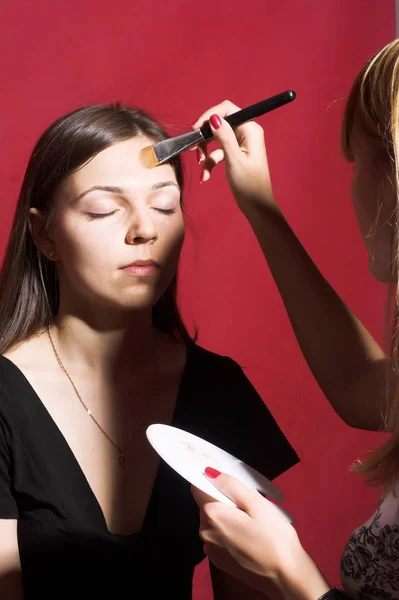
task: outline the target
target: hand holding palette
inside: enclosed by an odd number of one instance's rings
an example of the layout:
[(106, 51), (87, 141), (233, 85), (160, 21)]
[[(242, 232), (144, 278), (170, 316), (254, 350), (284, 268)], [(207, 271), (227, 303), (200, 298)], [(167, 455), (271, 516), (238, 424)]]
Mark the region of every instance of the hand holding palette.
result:
[[(269, 480), (251, 467), (232, 455), (199, 437), (178, 428), (161, 424), (153, 424), (148, 427), (146, 432), (147, 438), (154, 449), (167, 464), (193, 485), (215, 499), (235, 507), (235, 505), (229, 498), (212, 485), (204, 473), (206, 467), (211, 467), (234, 477), (255, 492), (281, 502), (284, 498), (282, 492)], [(291, 523), (293, 518), (284, 510), (276, 505)]]

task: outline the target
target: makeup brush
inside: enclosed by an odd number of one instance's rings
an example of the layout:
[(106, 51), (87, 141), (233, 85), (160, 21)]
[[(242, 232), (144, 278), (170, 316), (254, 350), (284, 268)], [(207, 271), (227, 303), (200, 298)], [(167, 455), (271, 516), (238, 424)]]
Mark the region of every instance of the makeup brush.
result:
[[(146, 167), (151, 168), (155, 167), (170, 160), (171, 158), (195, 145), (211, 139), (214, 137), (209, 124), (205, 124), (201, 128), (193, 130), (187, 133), (173, 137), (143, 148), (140, 152), (140, 156), (143, 163)], [(293, 101), (296, 97), (296, 92), (289, 90), (252, 105), (224, 118), (233, 128)]]

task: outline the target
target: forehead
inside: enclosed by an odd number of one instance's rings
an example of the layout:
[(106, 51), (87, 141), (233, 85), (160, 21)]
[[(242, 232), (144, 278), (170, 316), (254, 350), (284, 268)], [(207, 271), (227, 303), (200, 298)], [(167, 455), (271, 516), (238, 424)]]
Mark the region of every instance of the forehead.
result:
[(140, 149), (155, 143), (148, 138), (139, 136), (120, 142), (103, 150), (78, 170), (68, 177), (64, 190), (73, 193), (81, 193), (84, 189), (93, 185), (117, 185), (124, 188), (135, 189), (148, 188), (160, 181), (168, 180), (176, 181), (176, 176), (171, 164), (164, 164), (151, 169), (144, 166), (140, 158)]

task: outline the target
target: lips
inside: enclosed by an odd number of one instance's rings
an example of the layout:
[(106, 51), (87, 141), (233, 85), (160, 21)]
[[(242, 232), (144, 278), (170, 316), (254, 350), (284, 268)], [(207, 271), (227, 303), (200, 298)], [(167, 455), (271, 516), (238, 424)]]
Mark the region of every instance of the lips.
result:
[(132, 267), (146, 267), (148, 266), (153, 267), (157, 267), (159, 266), (157, 262), (153, 260), (138, 260), (129, 264), (124, 267), (122, 267), (122, 269), (126, 269)]
[(154, 275), (154, 274), (159, 266), (157, 262), (153, 260), (138, 260), (122, 268), (122, 271), (130, 275), (141, 277), (146, 277)]

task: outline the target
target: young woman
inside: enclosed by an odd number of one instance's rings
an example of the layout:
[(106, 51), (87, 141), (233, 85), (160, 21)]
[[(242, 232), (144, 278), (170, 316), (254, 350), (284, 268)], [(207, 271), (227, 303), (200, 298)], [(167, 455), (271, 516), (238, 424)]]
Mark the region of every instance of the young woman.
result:
[[(145, 430), (150, 423), (169, 423), (214, 442), (273, 478), (298, 461), (295, 453), (260, 398), (235, 361), (197, 347), (184, 327), (176, 305), (176, 274), (184, 233), (182, 204), (183, 176), (180, 160), (147, 170), (138, 157), (143, 147), (168, 136), (145, 112), (118, 106), (87, 106), (61, 118), (42, 135), (33, 152), (26, 171), (0, 279), (0, 596), (2, 600), (104, 597), (158, 597), (190, 598), (194, 568), (204, 557), (198, 530), (200, 517), (188, 484), (156, 456), (146, 439)], [(255, 597), (257, 592), (239, 586), (217, 568), (212, 572), (216, 598)]]
[[(345, 550), (341, 565), (343, 587), (350, 597), (362, 599), (399, 598), (399, 504), (397, 490), (399, 471), (399, 417), (397, 413), (398, 331), (397, 285), (398, 281), (399, 119), (399, 40), (395, 40), (374, 56), (356, 78), (347, 103), (342, 132), (343, 154), (356, 166), (351, 189), (356, 216), (367, 248), (371, 273), (379, 280), (393, 285), (396, 291), (390, 352), (387, 357), (376, 342), (330, 287), (305, 252), (284, 218), (274, 199), (264, 152), (259, 156), (259, 164), (251, 163), (241, 138), (237, 140), (227, 122), (220, 119), (215, 134), (222, 146), (217, 155), (206, 158), (204, 178), (208, 180), (212, 167), (225, 157), (227, 172), (238, 203), (254, 229), (281, 294), (306, 360), (329, 401), (345, 422), (353, 427), (392, 432), (387, 442), (357, 467), (372, 483), (384, 485), (385, 490), (376, 512), (366, 524), (355, 530)], [(241, 510), (212, 502), (198, 490), (193, 490), (198, 503), (202, 508), (201, 532), (207, 554), (215, 564), (273, 597), (315, 600), (325, 593), (330, 597), (342, 595), (339, 590), (332, 590), (303, 548), (292, 526), (287, 523), (273, 505), (253, 494), (230, 477), (209, 471), (215, 485), (236, 501)], [(241, 194), (241, 177), (246, 163), (251, 164), (253, 194)], [(235, 108), (225, 104), (213, 108), (198, 121), (199, 126), (212, 112), (223, 116)], [(206, 157), (202, 148), (200, 158)]]

